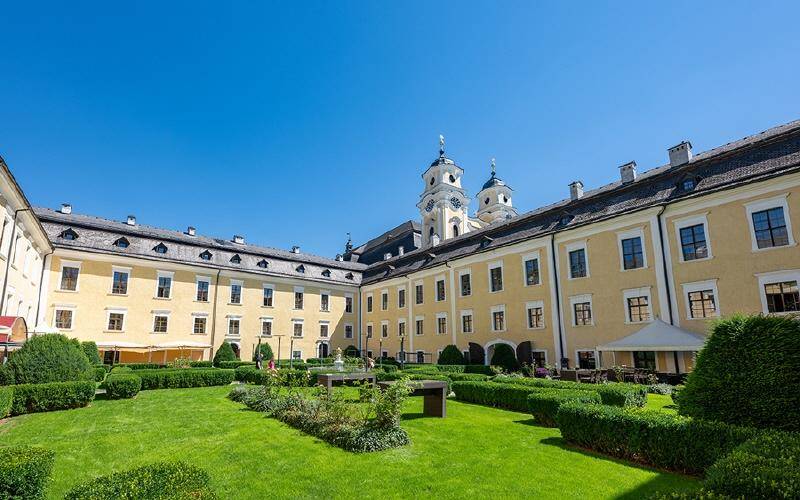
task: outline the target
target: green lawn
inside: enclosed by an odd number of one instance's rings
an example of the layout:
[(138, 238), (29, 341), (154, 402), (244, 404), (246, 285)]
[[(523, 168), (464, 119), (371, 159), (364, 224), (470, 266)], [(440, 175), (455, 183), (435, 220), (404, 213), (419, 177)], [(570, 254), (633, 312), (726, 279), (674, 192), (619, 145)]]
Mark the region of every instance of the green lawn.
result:
[(655, 491), (693, 489), (700, 485), (695, 479), (640, 467), (565, 446), (557, 430), (535, 426), (530, 415), (449, 401), (447, 419), (421, 418), (421, 398), (412, 398), (407, 404), (403, 424), (413, 442), (405, 448), (360, 455), (345, 452), (260, 414), (246, 410), (225, 398), (229, 387), (207, 388), (143, 391), (134, 400), (96, 401), (89, 408), (16, 417), (0, 424), (0, 444), (40, 444), (56, 451), (56, 464), (49, 496), (56, 499), (73, 484), (100, 475), (156, 460), (181, 459), (205, 468), (212, 477), (212, 485), (222, 498), (345, 498), (454, 497), (641, 498)]
[(677, 414), (677, 408), (673, 402), (671, 396), (666, 395), (648, 394), (648, 398), (646, 408), (649, 409), (664, 411), (670, 413)]

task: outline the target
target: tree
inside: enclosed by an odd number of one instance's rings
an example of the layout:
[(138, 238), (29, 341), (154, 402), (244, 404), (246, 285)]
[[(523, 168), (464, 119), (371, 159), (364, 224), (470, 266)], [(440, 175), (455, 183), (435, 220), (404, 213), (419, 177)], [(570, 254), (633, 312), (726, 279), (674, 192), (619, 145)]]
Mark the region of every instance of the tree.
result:
[(81, 343), (81, 347), (88, 359), (91, 364), (94, 365), (102, 364), (101, 361), (97, 345), (94, 341), (85, 341)]
[(464, 358), (462, 353), (457, 346), (450, 344), (452, 345), (447, 345), (439, 356), (437, 363), (440, 365), (461, 365), (465, 364)]
[(273, 352), (270, 345), (267, 343), (261, 343), (256, 350), (253, 355), (253, 361), (256, 361), (256, 354), (260, 351), (265, 361), (268, 361), (274, 357)]
[(218, 366), (220, 362), (225, 361), (236, 361), (237, 358), (231, 345), (227, 341), (223, 341), (223, 342), (217, 351), (214, 356), (213, 361), (214, 366)]
[(496, 366), (502, 367), (506, 371), (511, 372), (519, 370), (519, 366), (514, 349), (507, 344), (502, 343), (494, 344), (494, 352), (490, 364)]
[(8, 368), (13, 374), (15, 383), (20, 384), (30, 383), (34, 384), (41, 383), (94, 379), (94, 372), (91, 365), (78, 341), (72, 340), (61, 334), (34, 335), (18, 350), (12, 353), (8, 362)]

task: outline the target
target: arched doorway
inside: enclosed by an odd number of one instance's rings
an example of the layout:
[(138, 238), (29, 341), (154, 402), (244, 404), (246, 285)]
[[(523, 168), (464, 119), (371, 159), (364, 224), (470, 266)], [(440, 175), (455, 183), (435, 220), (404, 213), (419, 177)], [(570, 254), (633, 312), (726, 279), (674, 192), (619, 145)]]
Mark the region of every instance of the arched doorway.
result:
[(516, 353), (517, 345), (510, 341), (499, 339), (497, 339), (489, 342), (485, 345), (486, 359), (484, 364), (489, 365), (494, 354), (495, 349), (495, 345), (500, 344), (508, 344)]
[(482, 365), (485, 364), (485, 352), (483, 347), (479, 344), (470, 341), (469, 346), (469, 360), (470, 364), (478, 364)]
[(329, 347), (327, 342), (320, 342), (318, 346), (318, 357), (320, 358), (324, 358), (328, 357), (329, 353)]
[(525, 341), (520, 343), (517, 347), (516, 352), (517, 359), (520, 364), (534, 365), (533, 364), (532, 344), (531, 341)]

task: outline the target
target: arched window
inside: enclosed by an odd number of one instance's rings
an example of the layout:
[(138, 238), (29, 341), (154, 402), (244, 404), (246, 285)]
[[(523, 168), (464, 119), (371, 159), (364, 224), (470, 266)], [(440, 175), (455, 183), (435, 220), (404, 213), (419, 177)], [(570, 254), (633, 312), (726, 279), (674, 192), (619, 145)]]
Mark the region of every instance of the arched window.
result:
[(453, 237), (455, 237), (459, 236), (459, 229), (458, 225), (453, 225)]
[(429, 229), (429, 236), (433, 236), (434, 232), (434, 228), (432, 227), (430, 228)]

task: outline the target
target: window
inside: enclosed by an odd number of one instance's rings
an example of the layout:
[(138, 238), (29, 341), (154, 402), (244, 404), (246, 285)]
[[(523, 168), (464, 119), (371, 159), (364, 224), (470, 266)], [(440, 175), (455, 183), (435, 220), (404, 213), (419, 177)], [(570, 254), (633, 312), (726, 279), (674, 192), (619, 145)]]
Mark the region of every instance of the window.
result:
[(752, 220), (757, 246), (759, 249), (790, 245), (784, 213), (782, 206), (773, 208), (752, 213)]
[(304, 303), (304, 293), (303, 288), (299, 287), (295, 287), (294, 298), (294, 308), (299, 310), (303, 309)]
[(592, 350), (582, 350), (577, 352), (578, 366), (579, 369), (596, 369), (596, 363), (595, 352)]
[(650, 321), (649, 298), (646, 296), (640, 296), (636, 297), (626, 298), (627, 304), (628, 315), (630, 322), (643, 322)]
[(230, 262), (234, 264), (240, 264), (241, 262), (241, 257), (237, 254), (236, 254), (231, 257)]
[(372, 312), (373, 308), (373, 297), (370, 293), (366, 297), (366, 308), (368, 313)]
[(690, 313), (690, 318), (703, 318), (716, 316), (716, 311), (715, 296), (713, 290), (701, 290), (690, 292), (688, 293), (688, 297)]
[(241, 304), (242, 300), (242, 288), (243, 284), (241, 281), (237, 281), (231, 280), (230, 285), (230, 304)]
[(327, 269), (326, 269), (321, 272), (322, 276), (328, 278), (331, 276), (331, 271)]
[(466, 311), (461, 311), (461, 319), (462, 333), (466, 334), (473, 333), (473, 315), (471, 310)]
[[(78, 238), (78, 234), (72, 229), (70, 228), (60, 233), (60, 237), (66, 240), (75, 240)], [(17, 242), (19, 238), (19, 236), (18, 235), (17, 238)]]
[(168, 315), (164, 314), (154, 314), (154, 320), (153, 333), (167, 333), (168, 327)]
[[(455, 237), (459, 236), (459, 228), (457, 224), (454, 224), (452, 227), (452, 231), (453, 237)], [(451, 179), (453, 178), (451, 175)]]
[(494, 292), (503, 291), (503, 273), (502, 264), (496, 264), (491, 264), (489, 269), (490, 279), (490, 291)]
[(119, 295), (126, 295), (128, 291), (129, 270), (118, 269), (114, 269), (112, 276), (112, 284), (111, 293)]
[(423, 283), (419, 283), (415, 285), (415, 300), (416, 304), (423, 304), (424, 298), (423, 287)]
[(167, 272), (157, 271), (157, 284), (156, 297), (159, 298), (169, 299), (171, 296), (171, 291), (172, 279), (173, 273)]
[(800, 296), (798, 290), (798, 281), (786, 281), (782, 282), (765, 284), (764, 288), (767, 304), (767, 310), (771, 313), (779, 313), (800, 311)]
[(209, 300), (210, 278), (197, 278), (196, 285), (196, 302), (208, 302)]
[(504, 306), (496, 306), (491, 309), (491, 327), (492, 331), (497, 332), (501, 332), (505, 330), (505, 321), (504, 312), (505, 314)]
[(635, 351), (632, 353), (635, 368), (645, 369), (653, 371), (657, 370), (656, 369), (656, 363), (655, 352), (651, 351)]
[(166, 254), (168, 250), (167, 246), (162, 243), (159, 243), (158, 245), (153, 248), (153, 251), (160, 254)]
[(383, 310), (387, 310), (388, 308), (388, 291), (382, 291), (381, 294), (381, 309)]
[(424, 334), (424, 319), (421, 317), (417, 317), (415, 323), (415, 334), (419, 336)]
[(353, 325), (349, 324), (345, 324), (344, 333), (344, 337), (348, 339), (352, 339), (353, 337)]
[(298, 361), (302, 359), (302, 351), (298, 350), (293, 350), (292, 353), (292, 359), (296, 361)]
[(320, 296), (320, 310), (324, 312), (328, 312), (330, 309), (330, 297), (329, 293), (323, 292), (322, 292)]
[(381, 337), (384, 338), (388, 338), (389, 335), (388, 330), (388, 322), (385, 321), (381, 323)]
[(686, 191), (690, 191), (694, 189), (696, 184), (695, 180), (690, 178), (691, 179), (686, 179), (682, 181), (681, 186), (682, 190)]
[(352, 313), (353, 311), (353, 296), (348, 294), (349, 295), (345, 295), (345, 313)]
[(71, 265), (63, 264), (60, 285), (60, 290), (65, 291), (77, 291), (78, 278), (80, 269), (80, 265)]
[(404, 288), (399, 288), (398, 291), (398, 308), (405, 308), (406, 302), (406, 289)]
[(197, 335), (201, 335), (206, 334), (207, 322), (207, 318), (203, 316), (195, 316), (193, 319), (193, 328), (192, 333)]
[(303, 323), (300, 321), (294, 321), (293, 326), (293, 336), (296, 337), (302, 337), (303, 335)]
[(213, 255), (207, 250), (205, 250), (199, 255), (201, 259), (205, 261), (209, 261), (212, 259)]
[(240, 318), (228, 317), (228, 327), (227, 336), (232, 337), (240, 337)]
[(685, 261), (703, 259), (708, 257), (708, 250), (706, 240), (705, 232), (703, 224), (697, 224), (692, 226), (686, 227), (680, 229), (680, 237), (683, 259)]
[(573, 315), (573, 326), (586, 326), (593, 325), (592, 306), (591, 294), (585, 294), (576, 296), (570, 297), (570, 302)]
[(265, 336), (268, 337), (272, 335), (272, 329), (273, 323), (272, 318), (261, 318), (261, 336)]
[(464, 272), (460, 274), (460, 292), (462, 297), (471, 295), (471, 272)]
[(540, 300), (536, 302), (529, 302), (526, 304), (527, 320), (527, 327), (530, 329), (539, 329), (544, 328), (543, 303)]
[(262, 305), (266, 307), (273, 307), (274, 288), (270, 285), (264, 284), (263, 286), (263, 290)]
[(569, 252), (570, 278), (574, 279), (577, 278), (582, 278), (587, 276), (586, 249), (584, 248), (580, 248)]
[(543, 368), (547, 365), (547, 355), (546, 351), (540, 350), (533, 350), (531, 353), (534, 367)]
[(446, 315), (442, 314), (437, 314), (437, 335), (447, 335), (447, 319)]
[(445, 288), (445, 283), (444, 279), (440, 279), (436, 281), (436, 301), (443, 301), (446, 299)]
[(124, 330), (124, 325), (125, 313), (120, 311), (118, 312), (114, 312), (110, 311), (108, 315), (107, 327), (107, 331), (113, 331), (120, 332)]
[(373, 337), (373, 327), (372, 323), (368, 323), (366, 326), (366, 334), (368, 339)]
[(300, 265), (296, 267), (296, 271), (299, 273), (305, 273), (305, 269), (304, 265), (300, 264), (302, 265)]
[(267, 261), (263, 259), (257, 263), (258, 268), (266, 269), (268, 266), (269, 265)]
[(538, 258), (530, 258), (524, 261), (524, 266), (525, 286), (531, 286), (540, 284), (540, 277), (539, 262)]
[(55, 312), (54, 324), (55, 328), (66, 330), (71, 330), (73, 323), (73, 315), (74, 311), (70, 309), (56, 309)]
[(644, 257), (641, 237), (637, 237), (622, 239), (621, 241), (623, 261), (623, 269), (625, 270), (636, 269), (644, 267)]
[(399, 320), (398, 323), (398, 336), (403, 338), (406, 334), (406, 324), (404, 320)]
[(322, 338), (327, 338), (329, 334), (329, 324), (327, 323), (320, 323), (320, 332), (319, 336)]

